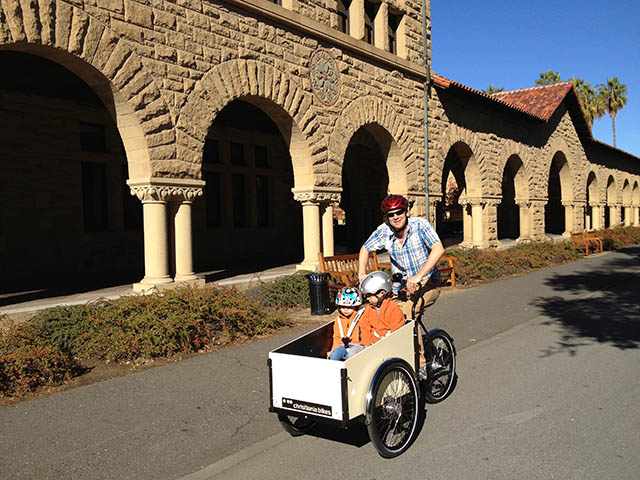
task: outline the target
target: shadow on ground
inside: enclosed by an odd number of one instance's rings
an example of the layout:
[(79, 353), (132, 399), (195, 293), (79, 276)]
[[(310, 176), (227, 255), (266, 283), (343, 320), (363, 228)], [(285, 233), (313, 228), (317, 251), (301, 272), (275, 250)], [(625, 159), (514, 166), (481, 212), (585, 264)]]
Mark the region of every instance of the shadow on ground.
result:
[(579, 347), (595, 342), (608, 344), (621, 349), (634, 349), (640, 347), (640, 248), (635, 247), (620, 251), (626, 255), (606, 262), (596, 271), (553, 276), (545, 283), (558, 291), (570, 293), (581, 296), (575, 299), (557, 296), (536, 299), (533, 304), (539, 308), (540, 312), (551, 319), (545, 323), (562, 327), (562, 335), (557, 344), (544, 351), (546, 355), (563, 352), (575, 355)]

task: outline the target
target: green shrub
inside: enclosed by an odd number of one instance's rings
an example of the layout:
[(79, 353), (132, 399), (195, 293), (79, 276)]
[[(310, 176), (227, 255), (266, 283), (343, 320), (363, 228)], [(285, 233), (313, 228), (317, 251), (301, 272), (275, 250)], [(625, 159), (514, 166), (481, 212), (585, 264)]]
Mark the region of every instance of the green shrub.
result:
[(63, 383), (80, 370), (80, 366), (69, 352), (63, 351), (51, 344), (31, 325), (27, 323), (11, 324), (6, 328), (0, 330), (0, 397), (20, 396), (33, 391), (40, 387), (58, 385)]
[(263, 307), (270, 308), (284, 308), (309, 307), (309, 289), (308, 280), (305, 276), (311, 272), (302, 271), (291, 275), (281, 277), (269, 282), (261, 282), (257, 285), (251, 287), (247, 292), (247, 297), (255, 301)]
[(30, 321), (51, 344), (82, 358), (95, 357), (115, 361), (133, 360), (144, 358), (166, 357), (183, 352), (197, 351), (215, 344), (226, 343), (239, 335), (252, 336), (286, 324), (286, 318), (279, 312), (264, 312), (239, 291), (213, 286), (201, 288), (189, 287), (166, 290), (148, 295), (127, 296), (116, 300), (73, 307), (66, 307), (47, 310)]

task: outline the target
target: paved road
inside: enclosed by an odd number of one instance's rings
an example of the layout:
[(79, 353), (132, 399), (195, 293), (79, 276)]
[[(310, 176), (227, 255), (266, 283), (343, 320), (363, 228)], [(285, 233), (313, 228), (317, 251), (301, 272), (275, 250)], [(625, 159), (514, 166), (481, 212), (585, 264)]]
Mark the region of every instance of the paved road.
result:
[(418, 440), (406, 454), (394, 460), (382, 460), (360, 430), (346, 436), (322, 430), (315, 436), (292, 439), (282, 432), (274, 416), (266, 412), (268, 389), (265, 364), (266, 353), (288, 339), (283, 335), (225, 352), (211, 354), (38, 400), (0, 409), (0, 478), (114, 478), (201, 480), (211, 478), (330, 478), (525, 478), (636, 478), (638, 472), (640, 384), (636, 373), (640, 358), (640, 249), (634, 248), (444, 296), (431, 310), (432, 324), (444, 327), (454, 335), (459, 351), (459, 385), (450, 399), (430, 409)]

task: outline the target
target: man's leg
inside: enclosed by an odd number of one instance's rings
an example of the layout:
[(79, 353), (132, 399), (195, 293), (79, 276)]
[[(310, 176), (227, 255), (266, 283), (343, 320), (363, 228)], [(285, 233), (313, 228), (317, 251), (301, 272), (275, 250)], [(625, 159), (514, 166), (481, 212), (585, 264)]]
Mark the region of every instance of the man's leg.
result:
[[(411, 311), (414, 301), (418, 302), (415, 306), (419, 309), (415, 313), (416, 318), (420, 317), (426, 308), (434, 304), (440, 295), (440, 291), (435, 282), (429, 279), (420, 297), (412, 296), (408, 299), (404, 301), (398, 301), (398, 304), (407, 318), (411, 320), (412, 316)], [(423, 339), (423, 332), (420, 327), (418, 336), (420, 365), (421, 369), (427, 364), (423, 354), (424, 350)]]

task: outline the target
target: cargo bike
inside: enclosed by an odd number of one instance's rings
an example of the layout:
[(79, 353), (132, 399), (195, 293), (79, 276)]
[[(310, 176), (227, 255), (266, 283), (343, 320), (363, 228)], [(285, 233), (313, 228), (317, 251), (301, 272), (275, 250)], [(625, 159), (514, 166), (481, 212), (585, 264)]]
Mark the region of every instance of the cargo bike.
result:
[[(270, 411), (276, 413), (283, 427), (293, 436), (303, 435), (313, 429), (318, 422), (327, 423), (339, 428), (345, 428), (352, 422), (362, 421), (366, 425), (371, 442), (382, 457), (389, 458), (396, 457), (408, 449), (416, 437), (419, 417), (424, 410), (424, 403), (437, 403), (448, 397), (456, 385), (456, 353), (452, 337), (442, 329), (427, 330), (423, 321), (425, 305), (421, 293), (424, 288), (421, 284), (417, 301), (412, 304), (412, 317), (399, 329), (345, 361), (328, 360), (327, 355), (332, 343), (333, 321), (326, 324), (269, 353)], [(420, 356), (419, 335), (422, 335), (426, 368), (420, 369)]]

